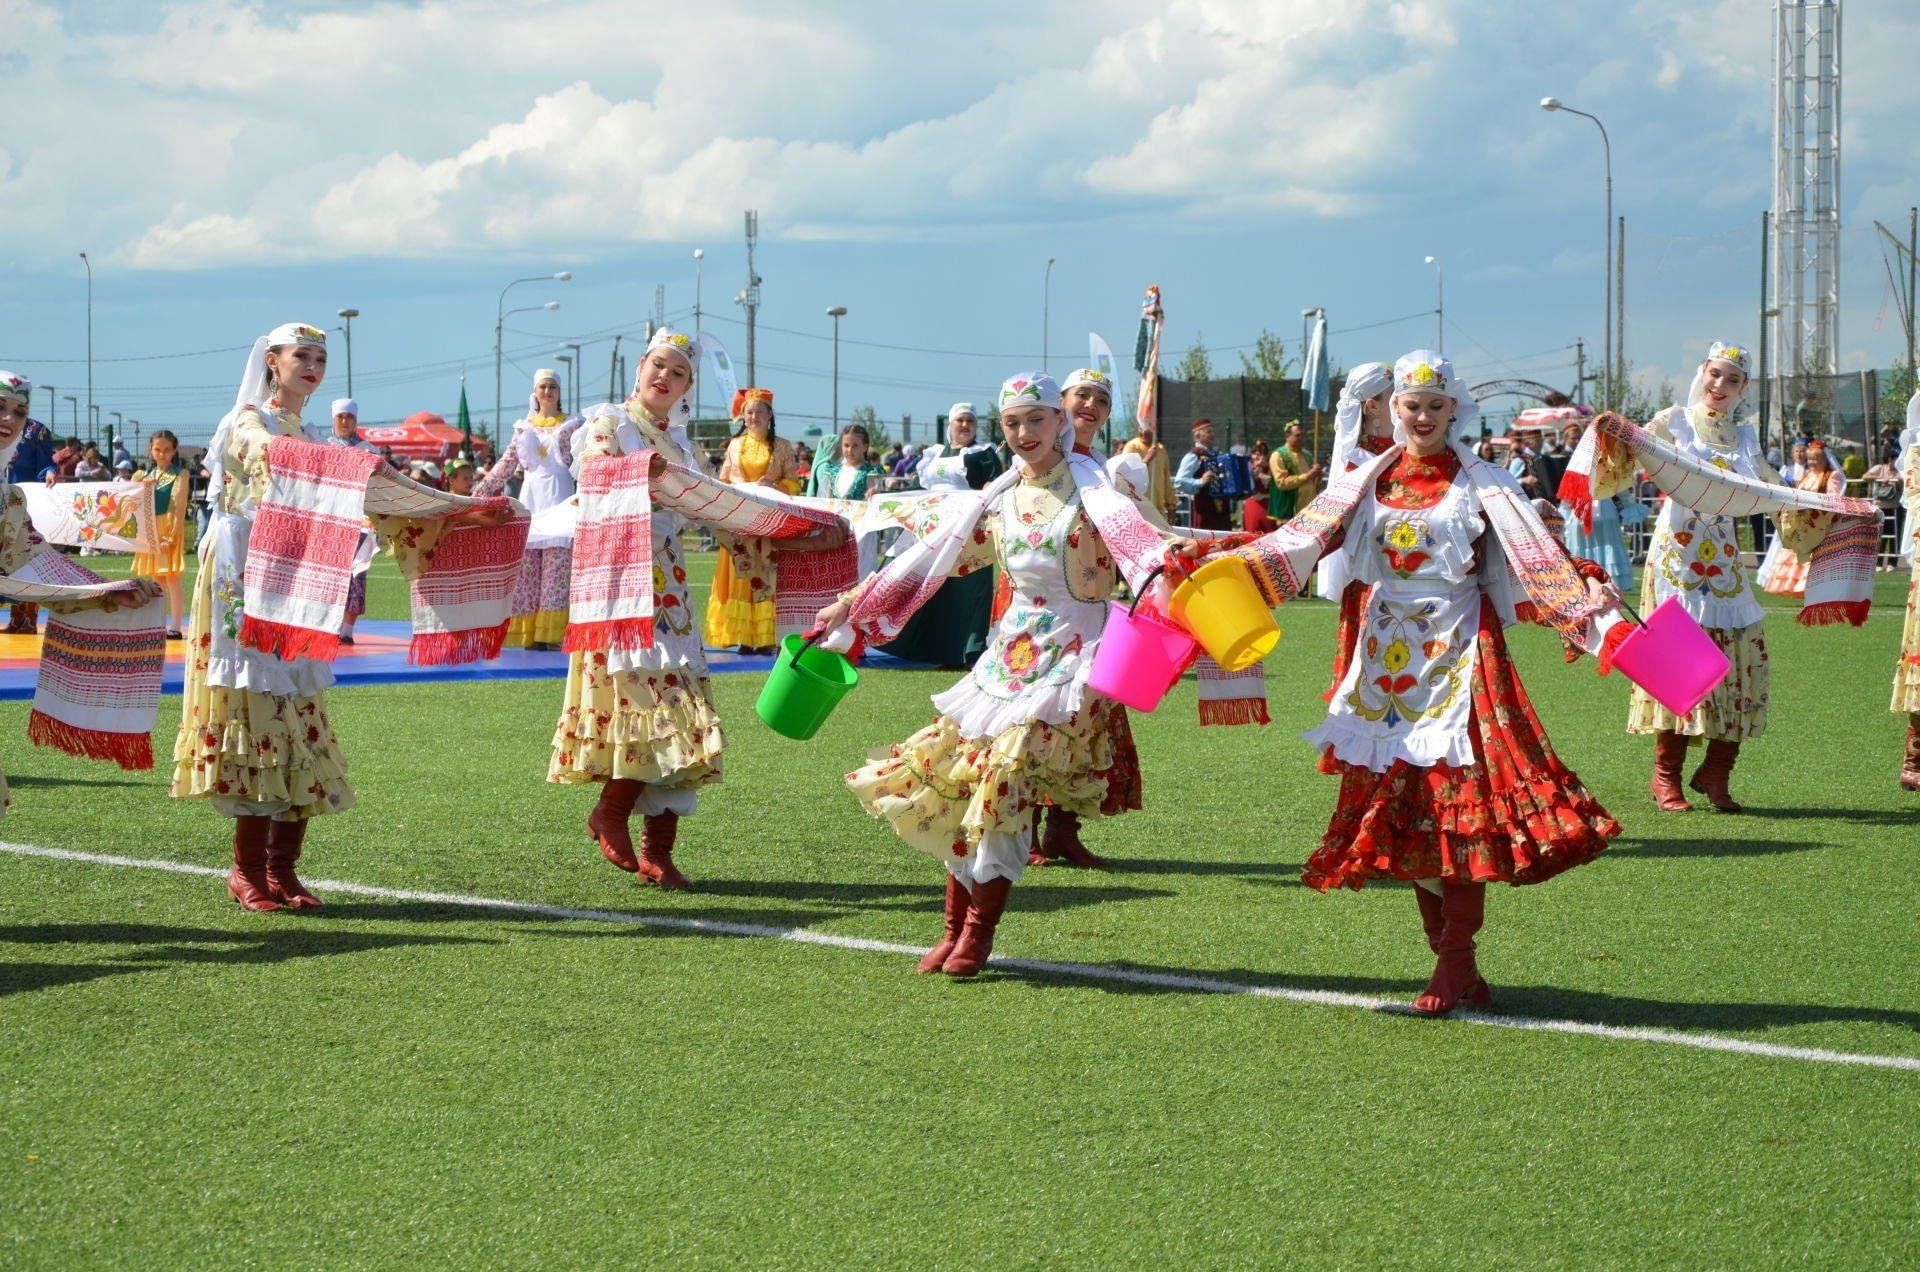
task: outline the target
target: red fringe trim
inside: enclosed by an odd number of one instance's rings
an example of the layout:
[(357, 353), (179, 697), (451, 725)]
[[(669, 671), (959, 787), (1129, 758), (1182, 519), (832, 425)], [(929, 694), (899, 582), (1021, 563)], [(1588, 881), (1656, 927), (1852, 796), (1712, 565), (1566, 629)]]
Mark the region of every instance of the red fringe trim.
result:
[(642, 619), (628, 619), (569, 624), (561, 647), (564, 652), (606, 652), (616, 650), (647, 648), (653, 647), (654, 621), (650, 617)]
[(410, 665), (435, 666), (453, 665), (495, 659), (502, 649), (509, 623), (503, 622), (495, 627), (450, 632), (416, 633), (411, 639), (407, 660)]
[(1811, 627), (1844, 623), (1857, 627), (1863, 625), (1870, 612), (1870, 600), (1863, 599), (1856, 601), (1840, 601), (1824, 602), (1802, 608), (1797, 618), (1798, 624)]
[(1263, 698), (1241, 698), (1204, 700), (1199, 701), (1199, 722), (1202, 726), (1215, 725), (1244, 725), (1257, 723), (1263, 725), (1270, 723), (1267, 701)]
[(1577, 472), (1569, 468), (1563, 475), (1558, 492), (1559, 501), (1568, 505), (1571, 513), (1579, 518), (1584, 532), (1591, 533), (1592, 529), (1593, 500), (1590, 480), (1586, 474)]
[(1637, 628), (1634, 623), (1623, 621), (1609, 629), (1597, 654), (1598, 674), (1603, 677), (1607, 676), (1612, 672), (1614, 656), (1618, 648)]
[(289, 660), (305, 657), (331, 663), (339, 652), (339, 634), (263, 620), (248, 614), (243, 620), (240, 638), (242, 644)]
[(30, 713), (28, 736), (31, 744), (55, 749), (80, 758), (112, 761), (125, 770), (147, 770), (153, 767), (151, 736), (145, 733), (129, 734), (79, 728), (35, 710)]

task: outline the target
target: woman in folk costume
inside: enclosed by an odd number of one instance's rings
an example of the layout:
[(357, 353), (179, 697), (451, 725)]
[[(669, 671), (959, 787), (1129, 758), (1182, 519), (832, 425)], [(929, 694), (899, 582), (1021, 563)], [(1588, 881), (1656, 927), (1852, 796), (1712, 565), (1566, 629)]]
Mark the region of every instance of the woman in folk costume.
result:
[[(1559, 515), (1563, 524), (1562, 538), (1571, 556), (1595, 560), (1624, 592), (1633, 589), (1635, 576), (1632, 557), (1624, 538), (1623, 498), (1631, 499), (1630, 495), (1594, 500), (1592, 507), (1592, 526), (1588, 528), (1583, 519), (1572, 515), (1564, 503), (1559, 506)], [(1638, 514), (1644, 520), (1644, 510)]]
[[(1808, 562), (1784, 544), (1780, 534), (1775, 533), (1758, 572), (1757, 581), (1761, 589), (1773, 594), (1797, 597), (1803, 596), (1807, 586)], [(1803, 474), (1793, 485), (1798, 489), (1833, 495), (1845, 495), (1847, 484), (1845, 474), (1839, 470), (1825, 444), (1816, 440), (1808, 445)]]
[(971, 977), (986, 963), (1010, 890), (1029, 863), (1034, 808), (1044, 803), (1088, 818), (1104, 814), (1115, 753), (1108, 721), (1086, 683), (1119, 568), (1134, 587), (1146, 586), (1167, 558), (1163, 541), (1090, 458), (1072, 455), (1058, 385), (1041, 372), (1010, 377), (1000, 391), (1001, 425), (1015, 459), (1014, 468), (982, 491), (948, 495), (939, 527), (817, 617), (828, 648), (885, 640), (950, 576), (966, 574), (996, 561), (1013, 580), (1014, 600), (997, 625), (992, 645), (960, 683), (933, 698), (937, 719), (847, 777), (848, 786), (871, 815), (885, 820), (907, 844), (940, 860), (947, 870), (944, 937), (918, 965), (921, 972)]
[[(1337, 476), (1386, 451), (1395, 442), (1392, 405), (1393, 369), (1383, 362), (1366, 362), (1349, 371), (1336, 402), (1335, 432), (1328, 460), (1328, 472)], [(1350, 575), (1344, 553), (1330, 553), (1317, 564), (1315, 584), (1318, 596), (1339, 604), (1331, 685), (1323, 698), (1329, 701), (1345, 677), (1355, 648), (1369, 584)], [(1330, 761), (1322, 757), (1322, 772), (1333, 773)]]
[[(768, 540), (723, 536), (707, 605), (704, 637), (707, 645), (719, 648), (736, 646), (744, 653), (770, 653), (776, 643), (776, 570), (773, 547)], [(776, 436), (772, 390), (750, 387), (735, 392), (731, 414), (740, 426), (729, 443), (718, 474), (720, 480), (739, 485), (764, 485), (793, 495), (800, 492), (793, 444)]]
[(153, 486), (156, 550), (135, 552), (130, 572), (135, 577), (154, 578), (164, 590), (168, 604), (168, 639), (182, 639), (185, 607), (183, 585), (189, 478), (185, 464), (179, 458), (177, 437), (170, 430), (155, 430), (150, 439), (151, 468), (140, 479)]
[[(535, 516), (568, 500), (575, 492), (570, 449), (583, 417), (564, 411), (561, 380), (555, 371), (542, 368), (535, 373), (527, 415), (516, 422), (504, 454), (474, 490), (479, 497), (505, 495), (507, 484), (516, 474), (523, 477), (519, 500)], [(571, 562), (571, 540), (563, 534), (531, 533), (515, 592), (507, 644), (541, 650), (557, 649), (566, 632)]]
[(1336, 476), (1325, 494), (1281, 529), (1233, 553), (1248, 561), (1270, 605), (1298, 594), (1318, 558), (1338, 550), (1351, 579), (1367, 588), (1355, 652), (1322, 724), (1307, 734), (1342, 778), (1338, 803), (1319, 847), (1303, 867), (1303, 882), (1321, 892), (1389, 877), (1413, 882), (1426, 938), (1437, 959), (1433, 978), (1412, 1007), (1420, 1015), (1441, 1015), (1458, 1005), (1487, 1006), (1492, 997), (1474, 962), (1474, 936), (1483, 923), (1487, 883), (1539, 883), (1597, 856), (1621, 829), (1556, 755), (1535, 715), (1504, 641), (1503, 624), (1523, 619), (1553, 625), (1571, 646), (1598, 652), (1603, 630), (1619, 625), (1617, 603), (1596, 566), (1569, 560), (1509, 473), (1476, 457), (1460, 438), (1479, 410), (1444, 355), (1422, 349), (1395, 363), (1392, 388), (1397, 444)]
[[(1684, 812), (1692, 808), (1680, 786), (1689, 741), (1705, 739), (1706, 755), (1689, 783), (1720, 811), (1741, 811), (1727, 786), (1742, 744), (1765, 731), (1769, 702), (1768, 653), (1762, 626), (1763, 610), (1740, 554), (1736, 518), (1687, 507), (1669, 496), (1661, 508), (1649, 546), (1641, 592), (1643, 613), (1674, 596), (1732, 662), (1732, 672), (1688, 716), (1678, 718), (1637, 686), (1632, 693), (1627, 731), (1654, 736), (1655, 758), (1650, 792), (1661, 811)], [(1738, 418), (1751, 373), (1747, 350), (1737, 345), (1715, 341), (1692, 379), (1686, 404), (1668, 407), (1650, 420), (1646, 432), (1705, 463), (1741, 476), (1777, 483), (1779, 479), (1762, 454), (1756, 428)]]
[[(354, 643), (354, 628), (367, 609), (367, 592), (371, 563), (377, 547), (376, 536), (369, 532), (362, 534), (356, 555), (345, 607), (345, 620), (341, 629), (341, 643), (348, 646)], [(353, 398), (340, 398), (332, 402), (332, 426), (324, 441), (327, 445), (374, 453), (374, 448), (358, 436), (358, 404)]]
[[(888, 654), (907, 660), (948, 668), (969, 668), (987, 647), (992, 629), (996, 571), (989, 567), (947, 582), (884, 648)], [(958, 402), (948, 412), (945, 442), (928, 446), (916, 460), (915, 479), (927, 491), (961, 491), (983, 489), (1006, 470), (996, 447), (980, 438), (977, 415), (971, 403)]]
[(1908, 717), (1900, 783), (1906, 790), (1920, 792), (1920, 390), (1907, 403), (1905, 428), (1899, 439), (1897, 466), (1902, 477), (1904, 513), (1902, 553), (1910, 568), (1901, 645), (1897, 655), (1891, 709)]
[[(586, 828), (609, 862), (664, 888), (683, 889), (692, 885), (672, 859), (680, 818), (696, 812), (699, 786), (720, 780), (723, 737), (713, 702), (700, 632), (691, 609), (680, 532), (687, 522), (681, 514), (655, 507), (649, 520), (654, 606), (651, 644), (642, 648), (572, 649), (562, 707), (553, 736), (549, 783), (602, 783)], [(622, 405), (595, 407), (573, 441), (575, 477), (588, 459), (653, 450), (670, 462), (704, 472), (706, 463), (675, 413), (693, 383), (697, 347), (687, 334), (664, 325), (656, 331), (637, 370), (634, 391)], [(628, 823), (637, 808), (644, 821), (637, 854)]]
[[(268, 652), (242, 640), (247, 598), (246, 572), (254, 520), (270, 484), (269, 444), (281, 436), (313, 441), (299, 414), (326, 374), (326, 334), (313, 326), (290, 322), (255, 341), (232, 410), (223, 418), (208, 449), (210, 524), (199, 545), (200, 563), (191, 610), (181, 721), (175, 748), (171, 797), (204, 799), (235, 822), (229, 893), (248, 910), (311, 909), (321, 904), (295, 875), (308, 823), (313, 818), (353, 806), (343, 754), (330, 724), (324, 692), (333, 682), (332, 666), (322, 658)], [(433, 536), (414, 535), (394, 540), (403, 573), (416, 574)]]
[[(1091, 694), (1085, 708), (1097, 728), (1106, 731), (1111, 740), (1111, 761), (1098, 774), (1106, 788), (1099, 813), (1110, 818), (1144, 807), (1140, 761), (1125, 706), (1103, 695)], [(1094, 447), (1112, 412), (1112, 379), (1097, 369), (1084, 368), (1073, 371), (1061, 389), (1062, 403), (1072, 430), (1072, 452), (1105, 465), (1106, 457)], [(1111, 862), (1087, 850), (1080, 835), (1081, 813), (1049, 802), (1035, 809), (1035, 833), (1029, 856), (1030, 866), (1059, 862), (1083, 868), (1105, 869)], [(1134, 500), (1144, 516), (1149, 506), (1143, 496)]]
[[(8, 477), (29, 418), (32, 383), (22, 375), (0, 369), (0, 575), (13, 575), (42, 553), (51, 554), (56, 564), (68, 560), (46, 545), (32, 525), (23, 493)], [(81, 609), (114, 609), (143, 605), (161, 594), (161, 584), (145, 578), (129, 591), (75, 602), (48, 602), (46, 606), (55, 616)], [(73, 754), (109, 759), (104, 752), (35, 736), (40, 723), (41, 705), (37, 692), (28, 735), (38, 745), (54, 745)], [(123, 768), (152, 767), (147, 733), (137, 734), (142, 756), (138, 761), (124, 755), (118, 757)], [(43, 657), (51, 658), (57, 637), (57, 618), (49, 624)], [(11, 798), (4, 774), (0, 772), (0, 816), (10, 807)], [(81, 692), (96, 704), (104, 698), (97, 683), (84, 684)], [(75, 574), (91, 579), (83, 570), (73, 567)], [(156, 661), (161, 650), (156, 646), (150, 650)]]

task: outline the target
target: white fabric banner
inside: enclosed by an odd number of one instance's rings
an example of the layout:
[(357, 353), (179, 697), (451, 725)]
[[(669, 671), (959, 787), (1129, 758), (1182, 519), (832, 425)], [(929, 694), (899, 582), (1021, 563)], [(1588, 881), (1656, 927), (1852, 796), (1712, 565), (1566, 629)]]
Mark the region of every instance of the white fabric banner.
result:
[(136, 480), (105, 482), (65, 482), (50, 486), (37, 482), (18, 483), (16, 487), (22, 491), (32, 525), (48, 543), (117, 552), (154, 551), (153, 486)]

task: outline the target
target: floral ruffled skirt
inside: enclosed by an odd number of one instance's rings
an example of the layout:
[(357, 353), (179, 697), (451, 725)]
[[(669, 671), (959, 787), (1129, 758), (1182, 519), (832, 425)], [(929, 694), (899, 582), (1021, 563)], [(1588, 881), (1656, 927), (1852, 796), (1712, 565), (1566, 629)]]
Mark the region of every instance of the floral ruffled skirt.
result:
[(1497, 620), (1483, 611), (1472, 690), (1471, 732), (1474, 760), (1469, 766), (1416, 766), (1397, 760), (1383, 773), (1331, 759), (1329, 769), (1341, 777), (1338, 803), (1320, 845), (1302, 869), (1303, 883), (1323, 892), (1339, 886), (1358, 889), (1371, 878), (1438, 878), (1469, 882), (1537, 883), (1598, 856), (1622, 829), (1553, 751), (1507, 652)]
[(1908, 590), (1905, 611), (1902, 642), (1897, 658), (1891, 709), (1895, 712), (1920, 713), (1920, 543), (1914, 543), (1915, 558)]
[(1091, 818), (1103, 815), (1109, 795), (1108, 772), (1114, 765), (1113, 741), (1097, 710), (1084, 710), (1059, 726), (1036, 721), (1012, 727), (991, 739), (964, 739), (952, 720), (942, 715), (904, 741), (874, 754), (869, 764), (847, 775), (846, 784), (869, 814), (885, 821), (906, 844), (945, 863), (968, 859), (987, 836), (1024, 843), (1030, 832), (1033, 807), (1044, 802)]
[(723, 738), (707, 675), (678, 671), (609, 671), (605, 653), (576, 653), (571, 655), (563, 705), (552, 740), (553, 753), (547, 781), (561, 783), (629, 779), (663, 787), (691, 787), (720, 780)]
[(564, 545), (528, 550), (522, 562), (511, 601), (511, 614), (505, 644), (510, 647), (523, 648), (535, 643), (559, 645), (564, 639), (568, 618), (569, 587), (571, 574), (571, 548)]

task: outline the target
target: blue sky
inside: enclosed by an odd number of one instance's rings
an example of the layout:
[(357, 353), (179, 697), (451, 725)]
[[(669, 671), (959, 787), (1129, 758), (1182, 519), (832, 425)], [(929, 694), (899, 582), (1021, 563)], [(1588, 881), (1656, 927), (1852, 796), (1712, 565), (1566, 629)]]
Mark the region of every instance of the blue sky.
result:
[[(794, 421), (831, 411), (829, 305), (846, 305), (840, 402), (923, 421), (1040, 359), (1044, 262), (1052, 256), (1051, 370), (1080, 365), (1092, 329), (1126, 356), (1145, 284), (1165, 290), (1170, 360), (1202, 333), (1225, 371), (1263, 326), (1295, 344), (1303, 305), (1327, 305), (1341, 363), (1392, 356), (1433, 339), (1431, 253), (1446, 268), (1447, 348), (1471, 380), (1506, 375), (1570, 382), (1573, 339), (1601, 340), (1599, 139), (1586, 121), (1537, 109), (1548, 92), (1603, 117), (1613, 135), (1616, 209), (1628, 217), (1628, 355), (1649, 380), (1678, 379), (1710, 338), (1755, 339), (1760, 221), (1771, 176), (1768, 5), (1755, 0), (1690, 5), (1404, 0), (951, 5), (506, 3), (265, 7), (221, 2), (64, 7), (0, 0), (9, 107), (0, 129), (0, 259), (12, 284), (0, 315), (0, 364), (71, 392), (85, 381), (82, 249), (95, 259), (95, 400), (106, 409), (203, 437), (229, 403), (246, 344), (271, 325), (355, 306), (355, 389), (367, 420), (454, 409), (463, 367), (476, 416), (491, 414), (495, 300), (508, 279), (565, 268), (573, 282), (517, 288), (513, 304), (560, 299), (561, 309), (508, 320), (507, 418), (560, 343), (586, 337), (587, 398), (605, 396), (611, 332), (639, 332), (663, 283), (670, 316), (692, 308), (695, 246), (703, 247), (707, 324), (744, 367), (742, 209), (761, 212), (761, 378)], [(1903, 343), (1871, 229), (1920, 201), (1920, 88), (1904, 63), (1920, 43), (1920, 10), (1896, 0), (1847, 0), (1842, 364), (1887, 366)], [(325, 396), (345, 390), (345, 359), (338, 345)]]

